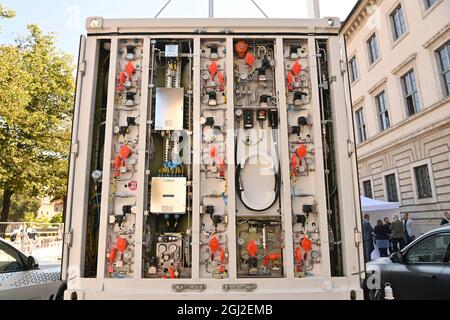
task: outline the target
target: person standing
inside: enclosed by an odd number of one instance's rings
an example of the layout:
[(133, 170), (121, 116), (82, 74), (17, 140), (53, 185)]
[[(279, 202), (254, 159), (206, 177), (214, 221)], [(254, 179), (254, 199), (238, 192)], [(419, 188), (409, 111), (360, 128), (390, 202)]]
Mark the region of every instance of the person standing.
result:
[(446, 213), (445, 211), (441, 222), (440, 225), (441, 226), (445, 225), (450, 223), (450, 213), (447, 211)]
[(376, 245), (380, 253), (380, 257), (388, 257), (388, 248), (390, 247), (389, 236), (389, 228), (387, 225), (383, 224), (383, 220), (378, 220), (374, 230)]
[(389, 253), (391, 254), (393, 251), (393, 246), (391, 236), (391, 228), (390, 230), (391, 223), (388, 217), (386, 217), (382, 220), (384, 221), (384, 225), (386, 225), (389, 233)]
[(374, 249), (373, 240), (373, 229), (369, 221), (370, 216), (366, 213), (362, 222), (363, 231), (364, 253), (364, 257), (366, 262), (370, 262), (371, 260), (371, 254)]
[(393, 252), (398, 252), (398, 251), (403, 249), (405, 245), (405, 242), (404, 237), (405, 239), (403, 224), (401, 220), (400, 222), (398, 215), (394, 215), (393, 218), (393, 222), (392, 222), (390, 227), (391, 233), (391, 239), (393, 247)]
[(405, 238), (406, 245), (410, 244), (415, 238), (414, 230), (413, 227), (413, 223), (412, 219), (409, 218), (409, 214), (408, 213), (404, 213), (403, 216), (403, 226)]

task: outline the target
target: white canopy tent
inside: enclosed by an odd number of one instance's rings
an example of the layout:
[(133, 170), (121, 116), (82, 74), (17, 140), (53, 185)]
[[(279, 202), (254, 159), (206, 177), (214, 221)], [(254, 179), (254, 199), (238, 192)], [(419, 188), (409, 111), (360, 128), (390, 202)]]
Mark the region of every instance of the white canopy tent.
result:
[[(398, 215), (401, 220), (400, 214), (399, 203), (386, 202), (378, 200), (368, 198), (364, 197), (361, 197), (361, 203), (363, 216), (365, 214), (369, 214), (369, 221), (373, 228), (377, 225), (377, 220), (382, 220), (387, 216), (392, 223), (392, 215)], [(375, 250), (371, 253), (371, 258), (375, 259), (379, 257), (379, 252), (375, 245)]]
[(369, 220), (373, 228), (376, 224), (377, 220), (382, 220), (387, 216), (392, 223), (392, 216), (401, 214), (399, 209), (400, 205), (399, 203), (387, 202), (382, 201), (368, 198), (364, 197), (361, 197), (361, 202), (362, 210), (363, 214), (369, 214), (370, 218)]

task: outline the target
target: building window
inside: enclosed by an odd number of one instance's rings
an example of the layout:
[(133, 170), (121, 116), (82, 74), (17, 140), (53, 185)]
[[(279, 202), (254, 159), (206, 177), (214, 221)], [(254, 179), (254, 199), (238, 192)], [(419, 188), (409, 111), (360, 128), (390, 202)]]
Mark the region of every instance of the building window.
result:
[(425, 5), (425, 9), (429, 9), (431, 7), (438, 1), (436, 0), (424, 0)]
[(350, 76), (351, 83), (352, 83), (359, 79), (359, 71), (357, 63), (356, 56), (352, 57), (349, 62)]
[(387, 106), (387, 100), (385, 91), (382, 91), (380, 94), (375, 97), (377, 107), (378, 119), (380, 127), (380, 131), (383, 131), (389, 128), (390, 128), (390, 124), (389, 113)]
[(420, 111), (420, 106), (419, 97), (414, 70), (409, 70), (402, 78), (403, 86), (405, 95), (407, 111), (408, 116), (411, 116)]
[(446, 96), (450, 96), (450, 41), (438, 50), (438, 57), (439, 57), (441, 73), (445, 89), (445, 92)]
[(355, 112), (356, 117), (357, 121), (357, 125), (359, 141), (361, 143), (367, 140), (367, 133), (364, 115), (363, 110), (363, 108), (360, 109)]
[(387, 198), (388, 202), (398, 202), (398, 196), (397, 187), (396, 178), (395, 174), (390, 174), (385, 176), (385, 182), (387, 194)]
[(371, 181), (369, 180), (363, 182), (363, 192), (365, 197), (368, 198), (373, 198), (372, 188)]
[(375, 34), (373, 34), (369, 39), (367, 42), (368, 49), (369, 55), (369, 63), (372, 64), (378, 60), (379, 58), (379, 52), (377, 39)]
[(414, 170), (416, 185), (418, 199), (425, 199), (432, 198), (433, 196), (430, 179), (428, 165), (424, 165), (416, 167), (415, 166)]
[(391, 14), (392, 25), (393, 27), (394, 40), (397, 40), (406, 33), (406, 25), (403, 10), (401, 6), (398, 6)]

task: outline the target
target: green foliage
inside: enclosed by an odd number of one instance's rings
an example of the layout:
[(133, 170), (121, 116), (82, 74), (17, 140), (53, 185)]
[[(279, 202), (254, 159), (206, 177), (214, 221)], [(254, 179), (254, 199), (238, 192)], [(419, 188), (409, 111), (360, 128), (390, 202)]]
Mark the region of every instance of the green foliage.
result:
[(50, 219), (50, 223), (54, 224), (58, 223), (62, 223), (63, 221), (63, 216), (61, 212), (59, 213), (58, 213)]
[(43, 34), (37, 25), (28, 25), (29, 34), (16, 40), (16, 45), (6, 45), (0, 46), (0, 189), (8, 189), (17, 194), (23, 194), (29, 197), (49, 195), (55, 197), (63, 197), (66, 191), (67, 167), (69, 152), (71, 122), (74, 86), (72, 58), (56, 49), (54, 34)]
[(48, 217), (44, 216), (38, 218), (36, 214), (32, 213), (27, 213), (24, 218), (23, 221), (24, 222), (35, 224), (39, 224), (40, 227), (50, 227), (52, 222), (51, 221)]
[[(20, 195), (16, 194), (11, 197), (11, 205), (9, 217), (9, 222), (23, 222), (27, 214), (35, 215), (36, 211), (37, 213), (41, 203), (41, 201), (37, 198), (32, 198), (25, 195)], [(2, 203), (2, 193), (0, 193), (0, 203)]]
[(2, 4), (0, 4), (0, 18), (10, 19), (15, 17), (16, 14), (15, 11), (9, 9), (5, 7), (4, 8)]

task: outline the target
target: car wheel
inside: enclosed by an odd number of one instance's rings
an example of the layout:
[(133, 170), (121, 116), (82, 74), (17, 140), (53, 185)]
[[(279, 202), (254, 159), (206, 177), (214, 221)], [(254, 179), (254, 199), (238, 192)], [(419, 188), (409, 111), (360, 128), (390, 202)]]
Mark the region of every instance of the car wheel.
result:
[(60, 288), (59, 288), (55, 298), (55, 300), (63, 300), (64, 298), (64, 291), (67, 290), (67, 284), (65, 283), (63, 284), (62, 284)]

